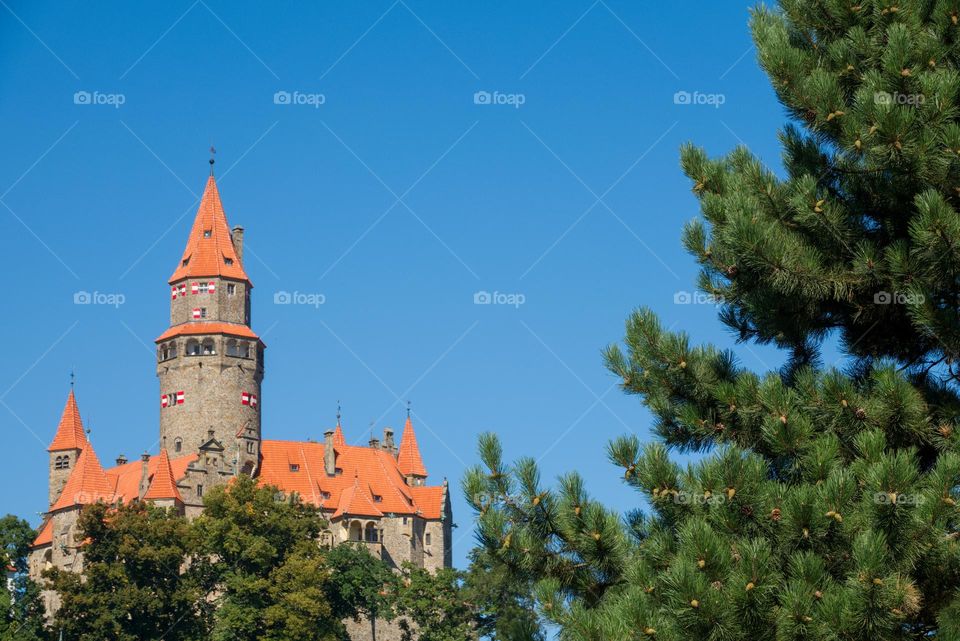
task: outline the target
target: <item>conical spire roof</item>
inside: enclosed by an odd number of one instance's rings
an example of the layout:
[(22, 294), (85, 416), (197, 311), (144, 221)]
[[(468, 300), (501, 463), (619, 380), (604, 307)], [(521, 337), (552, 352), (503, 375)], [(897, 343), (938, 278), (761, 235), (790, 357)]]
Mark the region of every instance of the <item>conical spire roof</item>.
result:
[(57, 501), (49, 510), (53, 511), (83, 504), (91, 504), (99, 501), (112, 502), (114, 494), (114, 485), (104, 471), (92, 446), (87, 445), (82, 449), (75, 466)]
[(230, 231), (214, 177), (210, 174), (181, 261), (170, 279), (171, 283), (187, 278), (200, 277), (224, 277), (249, 281), (233, 245)]
[(176, 485), (167, 451), (164, 447), (158, 457), (157, 466), (153, 474), (153, 478), (147, 491), (143, 496), (143, 500), (174, 499), (182, 503), (183, 499)]
[(427, 472), (423, 464), (415, 434), (410, 417), (408, 416), (405, 423), (400, 443), (397, 462), (399, 471), (405, 476), (416, 476), (427, 477)]
[(339, 419), (334, 430), (333, 439), (333, 444), (336, 446), (345, 446), (345, 440)]
[(49, 446), (48, 451), (55, 451), (75, 449), (82, 449), (88, 444), (73, 389), (70, 390), (55, 436)]

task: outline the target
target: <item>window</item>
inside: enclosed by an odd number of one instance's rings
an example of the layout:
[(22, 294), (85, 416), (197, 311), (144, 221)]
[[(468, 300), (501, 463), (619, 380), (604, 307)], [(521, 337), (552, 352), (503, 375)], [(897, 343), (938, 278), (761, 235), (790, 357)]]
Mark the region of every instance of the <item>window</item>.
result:
[(227, 266), (233, 265), (233, 259), (224, 257), (224, 261)]
[(366, 525), (364, 533), (364, 539), (368, 542), (374, 543), (378, 542), (378, 531), (373, 523), (371, 522)]
[(373, 500), (373, 501), (377, 503), (381, 503), (383, 499), (382, 495), (378, 495), (374, 494), (373, 496), (372, 494)]
[(178, 438), (176, 438), (174, 444), (174, 450), (177, 454), (178, 453), (182, 451), (182, 439)]
[(407, 525), (408, 523), (408, 517), (404, 516), (402, 519), (402, 523), (403, 525)]
[(207, 316), (207, 309), (205, 308), (200, 308), (200, 317), (202, 318), (206, 318)]
[(212, 355), (216, 353), (215, 344), (212, 338), (208, 338), (203, 340), (202, 345), (202, 354), (207, 355)]
[(203, 495), (203, 485), (198, 483), (197, 488), (197, 492), (196, 490), (197, 497), (202, 497)]
[(188, 356), (193, 356), (200, 355), (200, 343), (195, 339), (191, 339), (187, 341), (186, 352)]
[(58, 470), (63, 469), (69, 469), (70, 465), (70, 459), (68, 454), (63, 456), (57, 456), (55, 459), (54, 468)]
[(300, 468), (299, 464), (290, 464), (289, 468), (291, 472), (298, 472)]
[(425, 535), (425, 544), (429, 546), (430, 544), (431, 546), (431, 542), (432, 536), (431, 538), (431, 533), (427, 532)]
[(238, 342), (236, 339), (229, 339), (226, 344), (226, 354), (229, 356), (240, 356)]
[(182, 266), (187, 266), (189, 262), (189, 258), (187, 258), (182, 260)]
[(251, 454), (255, 453), (255, 448), (256, 450), (255, 443), (252, 441), (248, 441), (247, 443), (246, 450), (247, 448), (247, 453)]
[(204, 230), (203, 234), (204, 238), (211, 238), (212, 234), (212, 230), (208, 229), (206, 230)]
[(235, 284), (229, 283), (231, 284), (227, 284), (227, 294), (230, 295), (234, 295), (235, 293), (235, 288), (236, 290)]

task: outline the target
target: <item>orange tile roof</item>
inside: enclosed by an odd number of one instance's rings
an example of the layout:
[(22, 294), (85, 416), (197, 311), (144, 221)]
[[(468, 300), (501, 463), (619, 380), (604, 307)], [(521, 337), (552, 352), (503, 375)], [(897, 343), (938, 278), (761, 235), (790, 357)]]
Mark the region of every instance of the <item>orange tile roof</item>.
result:
[(334, 476), (327, 476), (324, 465), (325, 444), (311, 441), (306, 442), (263, 440), (261, 446), (261, 460), (259, 483), (266, 485), (273, 485), (288, 493), (296, 492), (305, 502), (322, 508), (338, 517), (344, 510), (351, 515), (378, 517), (384, 514), (422, 515), (426, 518), (439, 518), (442, 509), (439, 492), (422, 492), (423, 488), (415, 488), (407, 485), (394, 457), (388, 452), (370, 447), (341, 445), (334, 446), (337, 456), (336, 467), (343, 472)]
[(72, 388), (68, 396), (55, 436), (47, 450), (52, 451), (75, 449), (83, 449), (87, 442), (80, 414)]
[(442, 515), (444, 507), (444, 486), (411, 486), (410, 490), (417, 505), (421, 507), (422, 516), (427, 519), (440, 519)]
[(99, 461), (93, 447), (84, 447), (56, 503), (49, 510), (54, 511), (74, 506), (80, 504), (91, 504), (99, 501), (113, 502), (115, 483), (108, 478)]
[(401, 474), (426, 477), (427, 473), (426, 469), (423, 464), (412, 423), (408, 415), (405, 423), (398, 454), (397, 464)]
[(38, 547), (51, 544), (53, 539), (53, 526), (52, 519), (47, 518), (45, 522), (43, 523), (39, 532), (32, 544), (33, 547)]
[(346, 444), (342, 429), (340, 424), (338, 420), (333, 436), (333, 442), (335, 446), (342, 446)]
[(169, 499), (174, 499), (182, 503), (183, 501), (175, 482), (169, 458), (165, 448), (160, 452), (153, 477), (148, 489), (142, 499), (146, 500)]
[(230, 231), (213, 174), (207, 181), (187, 244), (180, 262), (170, 279), (171, 284), (185, 278), (218, 276), (250, 282), (235, 251), (230, 235)]
[(239, 324), (213, 321), (196, 321), (179, 324), (169, 328), (154, 341), (159, 342), (175, 336), (179, 336), (205, 334), (223, 334), (247, 338), (260, 339), (249, 326)]
[(337, 508), (332, 518), (337, 518), (350, 515), (383, 517), (383, 513), (374, 505), (372, 497), (370, 493), (361, 488), (359, 477), (355, 477), (353, 485), (348, 487), (341, 492), (340, 500)]
[[(115, 479), (115, 488), (116, 497), (126, 503), (131, 502), (139, 497), (140, 483), (142, 478), (143, 460), (136, 460), (106, 470), (108, 477)], [(198, 458), (197, 452), (169, 460), (173, 480), (182, 479), (185, 475), (187, 466)], [(151, 456), (147, 463), (148, 479), (155, 477), (159, 464), (160, 456)]]

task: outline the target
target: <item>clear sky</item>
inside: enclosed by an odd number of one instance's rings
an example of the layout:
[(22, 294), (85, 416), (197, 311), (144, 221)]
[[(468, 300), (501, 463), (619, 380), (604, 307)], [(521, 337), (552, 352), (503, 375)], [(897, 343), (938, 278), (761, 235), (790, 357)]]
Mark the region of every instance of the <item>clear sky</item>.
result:
[[(47, 446), (75, 372), (79, 404), (102, 462), (156, 450), (159, 404), (152, 340), (168, 326), (169, 277), (180, 257), (207, 173), (208, 147), (215, 145), (220, 192), (230, 223), (246, 226), (246, 268), (254, 282), (253, 325), (268, 345), (261, 403), (265, 438), (322, 439), (341, 401), (347, 440), (365, 443), (371, 426), (401, 428), (409, 398), (431, 483), (448, 477), (454, 489), (455, 563), (461, 567), (471, 543), (472, 516), (458, 488), (465, 467), (476, 462), (476, 436), (487, 429), (500, 434), (509, 457), (539, 457), (546, 481), (574, 468), (586, 476), (591, 494), (622, 510), (639, 502), (603, 454), (607, 440), (632, 430), (648, 439), (649, 415), (602, 366), (600, 349), (622, 337), (624, 320), (633, 308), (645, 304), (698, 342), (734, 345), (710, 304), (675, 304), (676, 294), (694, 291), (695, 264), (680, 246), (681, 225), (699, 212), (678, 164), (678, 146), (691, 140), (718, 156), (743, 143), (778, 168), (776, 133), (786, 119), (756, 62), (747, 27), (749, 3), (495, 0), (475, 3), (406, 0), (353, 3), (126, 2), (52, 3), (0, 0), (0, 268), (4, 274), (0, 382), (0, 425), (5, 441), (0, 512), (14, 512), (37, 524), (47, 496)], [(780, 356), (767, 348), (739, 346), (742, 364), (762, 371), (780, 363)], [(273, 303), (278, 292), (290, 292), (321, 305)], [(74, 304), (79, 291), (101, 294), (93, 305)], [(490, 304), (474, 304), (477, 292), (497, 293)]]

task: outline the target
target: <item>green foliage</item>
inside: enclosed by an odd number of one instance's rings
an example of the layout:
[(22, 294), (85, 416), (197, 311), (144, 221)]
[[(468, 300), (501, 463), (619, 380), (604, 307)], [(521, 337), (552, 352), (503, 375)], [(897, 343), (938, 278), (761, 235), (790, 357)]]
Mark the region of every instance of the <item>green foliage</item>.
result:
[(503, 567), (484, 549), (478, 548), (471, 551), (471, 565), (462, 577), (464, 598), (475, 610), (475, 626), (480, 636), (495, 641), (544, 641), (545, 638), (534, 609), (534, 601), (527, 589), (525, 582), (519, 581), (513, 574)]
[(331, 589), (328, 595), (338, 618), (350, 618), (358, 622), (364, 616), (374, 625), (377, 618), (392, 620), (394, 616), (393, 605), (393, 595), (397, 588), (397, 577), (386, 564), (374, 558), (363, 544), (347, 544), (337, 546), (327, 552), (327, 557), (331, 570)]
[(459, 572), (448, 568), (440, 569), (435, 574), (422, 568), (416, 568), (408, 563), (402, 568), (401, 587), (396, 594), (396, 606), (398, 615), (405, 617), (399, 620), (403, 641), (464, 641), (475, 638), (475, 620), (474, 605), (467, 601), (461, 587)]
[(62, 601), (53, 630), (67, 639), (90, 641), (113, 639), (117, 641), (137, 641), (150, 639), (193, 640), (204, 638), (206, 605), (199, 577), (192, 571), (182, 571), (193, 549), (186, 520), (161, 509), (137, 503), (113, 510), (102, 504), (90, 505), (82, 511), (78, 525), (78, 543), (83, 546), (83, 574), (52, 569), (46, 575)]
[[(960, 0), (782, 0), (779, 12), (758, 7), (751, 20), (759, 61), (795, 123), (783, 132), (785, 178), (778, 176), (743, 147), (716, 161), (692, 145), (682, 150), (682, 168), (691, 180), (704, 218), (686, 226), (683, 241), (701, 265), (700, 287), (722, 301), (720, 318), (744, 341), (776, 344), (789, 355), (784, 369), (761, 376), (740, 367), (733, 353), (691, 344), (685, 334), (665, 331), (651, 311), (639, 310), (628, 319), (624, 344), (606, 349), (605, 364), (651, 411), (657, 443), (626, 436), (609, 443), (608, 456), (648, 507), (622, 516), (589, 496), (576, 473), (561, 478), (557, 488), (544, 488), (531, 459), (507, 465), (495, 436), (480, 438), (481, 465), (467, 471), (464, 492), (478, 514), (478, 540), (496, 569), (529, 586), (541, 614), (557, 626), (564, 641), (704, 640), (709, 641), (889, 641), (960, 638), (960, 439), (956, 426), (960, 411), (960, 215)], [(847, 372), (820, 367), (820, 347), (834, 337), (850, 359)], [(683, 467), (671, 460), (670, 449), (705, 454)]]
[(31, 542), (36, 538), (36, 533), (27, 522), (12, 515), (7, 515), (0, 519), (0, 562), (7, 571), (7, 576), (10, 581), (6, 589), (0, 591), (0, 612), (4, 613), (0, 620), (0, 639), (8, 639), (12, 641), (35, 641), (46, 638), (44, 627), (44, 610), (38, 587), (27, 575), (27, 555)]
[(276, 488), (258, 485), (254, 479), (241, 476), (228, 485), (215, 488), (205, 497), (205, 512), (191, 524), (199, 555), (193, 562), (194, 570), (203, 577), (208, 594), (216, 594), (209, 638), (215, 641), (239, 641), (249, 639), (312, 641), (331, 641), (344, 638), (343, 627), (328, 600), (330, 570), (316, 541), (324, 522), (318, 510), (305, 505), (295, 496), (283, 496)]

